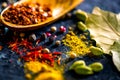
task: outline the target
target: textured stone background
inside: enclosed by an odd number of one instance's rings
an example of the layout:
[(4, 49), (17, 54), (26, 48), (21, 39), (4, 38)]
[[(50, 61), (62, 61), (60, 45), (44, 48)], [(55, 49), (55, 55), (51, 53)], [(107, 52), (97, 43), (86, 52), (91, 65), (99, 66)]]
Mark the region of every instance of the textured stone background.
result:
[[(7, 46), (5, 42), (7, 39), (11, 38), (10, 33), (13, 31), (8, 31), (10, 32), (6, 34), (6, 37), (1, 37), (0, 35), (0, 44), (4, 46), (3, 50), (1, 51), (0, 52), (0, 80), (25, 80), (24, 75), (23, 68), (21, 66), (23, 65), (16, 59), (18, 59), (18, 55), (15, 55), (17, 54), (11, 51), (11, 50), (7, 48)], [(112, 62), (111, 57), (106, 55), (104, 56), (103, 56), (99, 58), (91, 58), (87, 56), (83, 57), (77, 58), (74, 60), (83, 59), (86, 61), (87, 65), (88, 64), (95, 61), (99, 61), (103, 63), (104, 67), (104, 70), (99, 73), (97, 73), (91, 76), (81, 76), (77, 75), (70, 71), (65, 71), (65, 76), (66, 80), (120, 80), (120, 74), (116, 69), (113, 63)], [(120, 0), (85, 0), (84, 2), (74, 9), (81, 9), (88, 12), (91, 12), (94, 7), (97, 6), (104, 10), (106, 10), (111, 11), (115, 13), (119, 13), (120, 11)], [(66, 20), (60, 20), (50, 25), (40, 29), (32, 31), (29, 33), (33, 32), (37, 34), (38, 37), (42, 32), (47, 31), (49, 30), (50, 26), (54, 25), (58, 27), (62, 25), (67, 26), (67, 27), (76, 23), (74, 21), (73, 19), (68, 19)], [(64, 47), (62, 46), (58, 48), (54, 48), (54, 49), (52, 47), (48, 46), (51, 50), (56, 50), (57, 49), (59, 51), (63, 50), (64, 52)], [(61, 39), (61, 36), (65, 35), (63, 34), (58, 36), (58, 39)], [(72, 61), (66, 65), (68, 65), (68, 66), (74, 61)], [(6, 0), (0, 0), (0, 2), (4, 1)]]

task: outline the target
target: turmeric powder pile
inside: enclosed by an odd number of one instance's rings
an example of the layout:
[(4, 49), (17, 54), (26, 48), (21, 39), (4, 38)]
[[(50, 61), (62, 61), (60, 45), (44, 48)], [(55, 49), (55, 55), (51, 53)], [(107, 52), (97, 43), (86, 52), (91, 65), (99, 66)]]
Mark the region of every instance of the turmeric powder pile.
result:
[(69, 47), (70, 48), (70, 52), (73, 52), (77, 54), (77, 56), (81, 56), (86, 54), (90, 52), (89, 50), (89, 46), (88, 48), (87, 45), (76, 35), (71, 31), (71, 33), (70, 31), (67, 35), (66, 33), (65, 39), (64, 37), (62, 41), (64, 45)]
[(61, 72), (60, 71), (55, 69), (44, 63), (42, 63), (38, 61), (29, 61), (31, 62), (26, 62), (24, 66), (24, 69), (25, 75), (27, 79), (28, 80), (64, 80), (64, 78)]

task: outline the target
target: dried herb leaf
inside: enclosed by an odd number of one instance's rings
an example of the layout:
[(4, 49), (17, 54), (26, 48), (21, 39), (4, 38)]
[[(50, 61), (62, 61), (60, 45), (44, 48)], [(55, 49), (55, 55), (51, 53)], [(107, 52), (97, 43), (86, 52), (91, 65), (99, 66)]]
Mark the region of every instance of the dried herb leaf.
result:
[(86, 20), (86, 24), (91, 34), (91, 36), (95, 41), (96, 39), (97, 44), (103, 49), (105, 53), (109, 53), (110, 51), (110, 47), (113, 45), (114, 41), (118, 40), (120, 36), (120, 23), (117, 22), (120, 22), (120, 14), (114, 14), (114, 13), (102, 10), (98, 9), (100, 8), (96, 8), (94, 9), (92, 14), (88, 14), (89, 16), (87, 22)]
[(103, 50), (106, 53), (111, 55), (112, 52), (112, 58), (115, 65), (119, 72), (120, 70), (120, 49), (118, 49), (120, 46), (120, 14), (116, 14), (111, 12), (102, 10), (97, 7), (93, 10), (92, 14), (88, 14), (88, 21), (87, 19), (86, 24), (91, 34), (91, 36)]
[(119, 71), (120, 71), (120, 48), (119, 50), (120, 44), (120, 40), (116, 41), (115, 41), (113, 45), (111, 47), (112, 58), (115, 66), (116, 66)]

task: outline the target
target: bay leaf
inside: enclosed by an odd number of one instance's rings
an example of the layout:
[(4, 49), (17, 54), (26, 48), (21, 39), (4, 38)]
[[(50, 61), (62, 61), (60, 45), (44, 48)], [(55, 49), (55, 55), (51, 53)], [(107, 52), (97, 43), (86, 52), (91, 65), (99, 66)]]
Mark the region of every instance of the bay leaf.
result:
[(113, 54), (112, 55), (113, 62), (117, 69), (120, 71), (120, 48), (119, 50), (120, 46), (120, 40), (116, 41), (115, 41), (113, 45), (111, 47), (111, 51), (109, 51)]
[(98, 46), (100, 46), (103, 50), (104, 52), (109, 54), (111, 45), (113, 45), (114, 41), (118, 40), (120, 36), (120, 22), (119, 24), (120, 20), (120, 16), (119, 18), (116, 13), (115, 15), (114, 13), (102, 10), (97, 7), (96, 9), (95, 7), (92, 14), (88, 14), (88, 21), (87, 19), (86, 24), (90, 32), (92, 38), (96, 41)]
[(97, 7), (96, 6), (93, 10), (92, 14), (88, 14), (88, 18), (86, 22), (86, 24), (91, 35), (91, 38), (95, 40), (98, 46), (99, 46), (103, 49), (104, 53), (108, 54), (112, 56), (112, 59), (114, 64), (118, 70), (119, 72), (120, 70), (120, 48), (119, 50), (120, 46), (120, 14), (116, 14), (108, 11), (101, 10), (101, 9)]

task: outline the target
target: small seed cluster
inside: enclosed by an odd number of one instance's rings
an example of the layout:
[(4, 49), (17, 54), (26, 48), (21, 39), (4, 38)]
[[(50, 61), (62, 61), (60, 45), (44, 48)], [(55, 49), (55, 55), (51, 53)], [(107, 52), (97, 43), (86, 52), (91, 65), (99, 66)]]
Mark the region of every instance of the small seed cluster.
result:
[(65, 26), (61, 26), (58, 28), (55, 26), (51, 26), (50, 31), (48, 31), (44, 33), (42, 33), (41, 38), (43, 40), (48, 39), (50, 43), (56, 42), (55, 43), (55, 45), (58, 46), (61, 44), (61, 41), (57, 39), (57, 35), (56, 34), (57, 32), (64, 33), (66, 32), (66, 27)]
[(46, 5), (42, 6), (38, 3), (31, 4), (33, 3), (29, 4), (31, 3), (26, 3), (24, 4), (19, 4), (15, 6), (16, 5), (11, 5), (9, 9), (5, 11), (5, 13), (3, 15), (5, 21), (15, 24), (24, 25), (36, 24), (42, 22), (46, 20), (47, 18), (52, 16), (52, 10), (48, 7), (50, 6)]
[(62, 34), (66, 32), (66, 27), (65, 26), (61, 26), (58, 28), (55, 26), (51, 26), (51, 29), (50, 27), (49, 31), (42, 33), (40, 37), (37, 38), (36, 34), (34, 33), (27, 35), (26, 33), (22, 32), (18, 33), (20, 32), (14, 32), (14, 36), (17, 36), (21, 38), (22, 39), (26, 38), (30, 41), (32, 42), (36, 42), (36, 46), (38, 44), (43, 40), (43, 41), (47, 39), (51, 44), (54, 43), (54, 45), (59, 46), (61, 44), (61, 40), (57, 39), (57, 37), (56, 33), (59, 32)]

